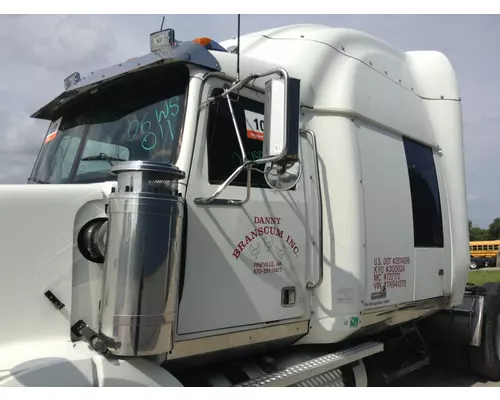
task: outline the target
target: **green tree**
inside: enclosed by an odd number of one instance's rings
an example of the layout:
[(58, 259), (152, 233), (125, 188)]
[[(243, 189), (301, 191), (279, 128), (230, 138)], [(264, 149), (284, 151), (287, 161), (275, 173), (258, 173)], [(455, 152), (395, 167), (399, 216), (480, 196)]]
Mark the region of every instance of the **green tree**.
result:
[(486, 230), (482, 229), (478, 227), (472, 227), (472, 228), (469, 235), (470, 237), (470, 241), (481, 241), (490, 240), (489, 232)]
[(500, 218), (495, 218), (491, 224), (489, 226), (488, 230), (489, 236), (491, 240), (496, 240), (500, 239)]
[[(490, 230), (491, 229), (483, 229), (479, 227), (473, 226), (472, 221), (469, 220), (469, 235), (470, 241), (477, 241), (490, 240), (491, 235)], [(498, 218), (498, 232), (500, 235), (500, 218)]]

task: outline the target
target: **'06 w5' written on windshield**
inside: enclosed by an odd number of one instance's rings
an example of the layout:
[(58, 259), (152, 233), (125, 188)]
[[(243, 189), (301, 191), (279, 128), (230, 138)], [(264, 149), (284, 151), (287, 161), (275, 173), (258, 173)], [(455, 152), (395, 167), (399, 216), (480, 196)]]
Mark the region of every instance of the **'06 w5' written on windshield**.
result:
[(151, 110), (144, 111), (141, 119), (135, 118), (129, 124), (127, 130), (127, 135), (130, 142), (140, 138), (142, 148), (147, 151), (155, 149), (160, 141), (160, 143), (165, 141), (166, 134), (171, 141), (175, 140), (175, 119), (178, 115), (180, 110), (179, 105), (179, 96), (176, 96), (154, 107), (154, 112)]

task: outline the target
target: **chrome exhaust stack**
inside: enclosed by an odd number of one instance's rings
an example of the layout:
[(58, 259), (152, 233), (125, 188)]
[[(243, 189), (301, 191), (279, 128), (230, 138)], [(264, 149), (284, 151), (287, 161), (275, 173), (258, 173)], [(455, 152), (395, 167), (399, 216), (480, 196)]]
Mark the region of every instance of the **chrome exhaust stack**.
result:
[(104, 266), (103, 292), (99, 318), (99, 337), (103, 339), (112, 354), (120, 356), (140, 356), (159, 355), (172, 350), (173, 335), (178, 289), (182, 234), (182, 223), (185, 199), (178, 194), (178, 180), (183, 179), (186, 175), (173, 165), (139, 161), (122, 162), (112, 167), (111, 172), (117, 174), (117, 188), (109, 196), (107, 236)]

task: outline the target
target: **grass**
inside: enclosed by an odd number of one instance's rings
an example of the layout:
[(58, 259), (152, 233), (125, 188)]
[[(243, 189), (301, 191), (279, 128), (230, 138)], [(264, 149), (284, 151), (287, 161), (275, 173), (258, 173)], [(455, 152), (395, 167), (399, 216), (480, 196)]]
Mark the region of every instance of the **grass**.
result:
[(468, 282), (472, 283), (476, 285), (481, 285), (487, 282), (500, 282), (500, 268), (491, 269), (479, 270), (470, 271), (469, 274)]

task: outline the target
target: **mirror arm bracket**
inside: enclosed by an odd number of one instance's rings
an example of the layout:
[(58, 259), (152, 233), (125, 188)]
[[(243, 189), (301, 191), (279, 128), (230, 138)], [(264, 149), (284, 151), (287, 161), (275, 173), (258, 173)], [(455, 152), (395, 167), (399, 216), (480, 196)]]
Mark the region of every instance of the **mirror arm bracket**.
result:
[[(285, 87), (288, 87), (289, 79), (289, 74), (285, 69), (279, 67), (260, 74), (254, 74), (236, 83), (216, 97), (226, 97), (235, 129), (240, 149), (242, 153), (243, 160), (243, 164), (236, 169), (217, 189), (210, 197), (204, 198), (195, 198), (194, 203), (198, 205), (212, 204), (217, 205), (231, 205), (240, 206), (246, 203), (250, 199), (251, 189), (251, 167), (260, 164), (272, 163), (278, 161), (283, 158), (282, 155), (272, 156), (253, 161), (249, 161), (246, 156), (245, 150), (235, 118), (234, 112), (229, 95), (231, 93), (237, 90), (251, 81), (260, 78), (276, 74), (285, 80)], [(217, 199), (221, 192), (227, 188), (231, 183), (246, 167), (247, 171), (247, 194), (246, 199), (242, 200), (226, 199)], [(209, 103), (215, 100), (215, 97), (210, 97), (207, 101), (201, 104)]]
[(236, 119), (233, 107), (232, 106), (230, 98), (228, 94), (226, 97), (232, 120), (235, 130), (235, 132), (242, 156), (243, 165), (244, 164), (248, 161), (245, 150), (244, 146), (240, 133)]
[[(250, 198), (251, 192), (251, 176), (252, 166), (257, 163), (253, 161), (246, 161), (233, 172), (218, 188), (210, 197), (204, 198), (195, 198), (194, 203), (198, 205), (203, 205), (210, 204), (217, 205), (236, 206), (240, 206), (248, 202)], [(247, 192), (245, 200), (225, 199), (219, 199), (217, 198), (232, 182), (246, 167), (247, 169)]]
[[(253, 74), (242, 80), (235, 82), (235, 84), (216, 97), (224, 97), (233, 92), (239, 89), (243, 86), (246, 85), (253, 80), (269, 76), (276, 74), (281, 78), (285, 78), (285, 84), (288, 84), (289, 76), (288, 72), (283, 68), (279, 67), (260, 74)], [(210, 97), (206, 102), (211, 102), (215, 100), (215, 97)]]

